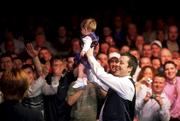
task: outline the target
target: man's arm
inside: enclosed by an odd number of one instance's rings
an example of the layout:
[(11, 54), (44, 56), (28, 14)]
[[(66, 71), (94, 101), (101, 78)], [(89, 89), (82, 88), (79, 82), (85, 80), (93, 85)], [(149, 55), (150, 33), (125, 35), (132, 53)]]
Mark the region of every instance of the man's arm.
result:
[(162, 98), (162, 102), (163, 102), (161, 106), (160, 105), (159, 115), (161, 120), (164, 121), (169, 121), (170, 119), (170, 102), (166, 96), (163, 96)]
[(51, 84), (52, 85), (47, 84), (47, 83), (46, 81), (43, 87), (42, 86), (42, 91), (44, 95), (52, 95), (56, 94), (58, 89), (60, 77), (56, 77), (58, 78), (53, 78)]
[(99, 64), (93, 55), (93, 49), (95, 48), (90, 48), (87, 53), (88, 61), (94, 73), (97, 77), (99, 79), (110, 88), (114, 90), (118, 93), (118, 95), (125, 99), (127, 99), (131, 101), (132, 101), (132, 100), (134, 96), (135, 91), (134, 86), (130, 80), (129, 81), (130, 76), (123, 77), (119, 77), (113, 76), (113, 75), (106, 72), (105, 71), (103, 67)]
[(70, 86), (69, 90), (68, 91), (68, 95), (66, 101), (67, 99), (67, 103), (71, 106), (75, 104), (83, 93), (85, 91), (82, 89), (76, 89), (72, 88), (72, 84), (73, 86), (74, 84), (73, 82)]
[(90, 82), (94, 83), (99, 86), (105, 91), (107, 92), (109, 88), (106, 84), (105, 84), (99, 79), (97, 77), (92, 71), (92, 69), (86, 69), (87, 77)]

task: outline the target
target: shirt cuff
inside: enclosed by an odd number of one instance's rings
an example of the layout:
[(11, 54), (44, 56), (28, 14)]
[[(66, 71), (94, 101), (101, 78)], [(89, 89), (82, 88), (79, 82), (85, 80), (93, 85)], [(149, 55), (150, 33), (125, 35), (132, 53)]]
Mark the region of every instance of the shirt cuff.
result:
[(90, 63), (97, 61), (96, 60), (94, 56), (89, 56), (88, 59)]

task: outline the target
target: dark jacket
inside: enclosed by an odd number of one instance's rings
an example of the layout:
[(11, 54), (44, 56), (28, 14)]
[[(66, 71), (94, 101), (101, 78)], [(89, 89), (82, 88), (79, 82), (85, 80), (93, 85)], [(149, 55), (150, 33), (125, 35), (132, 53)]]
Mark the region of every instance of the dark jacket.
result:
[(6, 101), (1, 104), (0, 105), (0, 120), (3, 121), (44, 121), (43, 117), (41, 112), (36, 110), (27, 108), (23, 106), (22, 105), (21, 103), (13, 101)]
[[(59, 84), (57, 94), (54, 95), (44, 96), (44, 106), (45, 120), (48, 121), (68, 121), (69, 119), (70, 107), (65, 100), (66, 98), (69, 85), (69, 84), (68, 80), (67, 75), (65, 75), (59, 80)], [(48, 84), (51, 84), (51, 79), (52, 75), (50, 75), (52, 74), (48, 75), (46, 79)]]

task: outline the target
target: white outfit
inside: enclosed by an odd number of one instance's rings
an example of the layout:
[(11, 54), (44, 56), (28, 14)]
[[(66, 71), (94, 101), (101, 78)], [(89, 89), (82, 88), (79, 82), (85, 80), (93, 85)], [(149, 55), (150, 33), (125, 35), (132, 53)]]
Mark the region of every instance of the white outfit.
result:
[(83, 45), (82, 51), (86, 52), (90, 49), (92, 42), (92, 38), (89, 36), (85, 36), (83, 39), (82, 37)]
[(56, 93), (57, 93), (57, 88), (59, 84), (59, 79), (58, 81), (54, 80), (53, 80), (51, 85), (49, 85), (47, 84), (45, 79), (44, 78), (40, 76), (36, 81), (35, 79), (35, 82), (31, 85), (30, 86), (28, 90), (28, 97), (35, 97), (43, 93), (43, 94), (48, 95), (52, 95)]
[(136, 111), (138, 114), (139, 121), (168, 121), (170, 120), (170, 111), (169, 113), (170, 106), (170, 102), (165, 94), (166, 93), (161, 93), (161, 96), (163, 101), (163, 105), (160, 109), (160, 106), (156, 100), (152, 98), (150, 99), (149, 99), (145, 104), (144, 99), (147, 93), (148, 92), (152, 93), (152, 90), (149, 88), (145, 86), (142, 86), (142, 87), (138, 94), (137, 93), (136, 102)]
[[(90, 64), (92, 69), (87, 70), (88, 76), (88, 80), (89, 80), (95, 83), (100, 86), (100, 87), (106, 91), (110, 88), (115, 91), (116, 91), (119, 96), (126, 100), (132, 101), (135, 93), (135, 89), (133, 84), (130, 80), (129, 78), (133, 78), (131, 76), (117, 77), (113, 75), (106, 72), (105, 71), (103, 67), (97, 62), (94, 56), (90, 57), (89, 56), (88, 60)], [(102, 116), (102, 111), (103, 113), (104, 104), (101, 110), (100, 117), (100, 121), (103, 121)]]

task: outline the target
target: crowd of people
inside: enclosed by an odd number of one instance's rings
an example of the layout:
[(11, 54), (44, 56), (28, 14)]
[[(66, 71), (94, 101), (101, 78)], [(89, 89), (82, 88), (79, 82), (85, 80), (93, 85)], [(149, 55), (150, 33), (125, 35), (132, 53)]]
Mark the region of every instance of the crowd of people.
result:
[(107, 17), (103, 24), (96, 18), (82, 18), (82, 21), (77, 21), (73, 19), (71, 24), (73, 29), (68, 30), (65, 24), (58, 26), (57, 37), (53, 41), (47, 40), (46, 31), (43, 26), (38, 26), (33, 32), (33, 40), (28, 40), (23, 36), (15, 37), (13, 31), (6, 31), (4, 35), (4, 40), (0, 45), (0, 50), (1, 54), (0, 59), (0, 119), (7, 121), (13, 120), (42, 121), (125, 121), (180, 121), (180, 53), (179, 26), (176, 20), (171, 17), (166, 21), (162, 18), (153, 19), (147, 18), (141, 26), (130, 16), (123, 16), (118, 14), (113, 16), (112, 20), (108, 21)]

